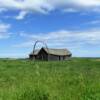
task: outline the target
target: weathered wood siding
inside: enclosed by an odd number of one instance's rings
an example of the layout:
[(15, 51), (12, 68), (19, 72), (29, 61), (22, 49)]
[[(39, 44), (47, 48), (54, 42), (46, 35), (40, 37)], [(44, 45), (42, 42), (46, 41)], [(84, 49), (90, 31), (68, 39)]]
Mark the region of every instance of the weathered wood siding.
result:
[(51, 55), (49, 54), (48, 56), (48, 60), (51, 61), (61, 61), (70, 59), (71, 56), (63, 56)]
[(49, 53), (48, 58), (48, 60), (51, 61), (59, 61), (59, 56), (54, 55), (50, 55)]
[(48, 59), (48, 54), (43, 50), (45, 49), (41, 49), (38, 55), (37, 56), (38, 61), (39, 60), (43, 60), (47, 61)]

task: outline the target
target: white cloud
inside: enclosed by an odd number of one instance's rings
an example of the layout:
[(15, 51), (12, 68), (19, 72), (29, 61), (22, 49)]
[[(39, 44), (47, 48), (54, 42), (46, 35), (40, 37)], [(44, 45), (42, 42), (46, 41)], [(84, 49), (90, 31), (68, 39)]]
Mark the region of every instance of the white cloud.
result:
[(9, 31), (7, 30), (11, 27), (10, 24), (5, 24), (1, 23), (0, 26), (0, 32), (4, 32), (2, 33)]
[(100, 24), (100, 20), (95, 20), (85, 23), (88, 24), (92, 24), (92, 25), (96, 24)]
[(39, 33), (38, 36), (35, 32), (35, 34), (31, 34), (21, 33), (20, 36), (26, 39), (28, 39), (28, 41), (26, 41), (23, 43), (17, 44), (19, 45), (14, 45), (14, 47), (32, 47), (34, 43), (36, 40), (45, 41), (48, 45), (50, 47), (67, 47), (65, 46), (72, 48), (77, 48), (75, 47), (79, 48), (81, 46), (88, 45), (86, 44), (95, 45), (100, 45), (100, 30), (95, 30), (79, 31), (74, 31), (60, 30), (62, 31), (51, 32), (46, 34), (42, 33)]
[(52, 8), (52, 6), (46, 1), (48, 0), (0, 0), (0, 7), (2, 7), (10, 9), (16, 9), (30, 11), (43, 12), (45, 12), (47, 10), (51, 10)]
[[(67, 9), (64, 11), (69, 12), (76, 11), (76, 9), (80, 9), (84, 10), (83, 9), (87, 10), (89, 9), (91, 11), (97, 11), (97, 13), (100, 7), (100, 0), (87, 0), (89, 1), (85, 0), (0, 0), (0, 8), (12, 10), (16, 9), (14, 10), (21, 10), (21, 14), (20, 12), (19, 16), (17, 16), (17, 19), (21, 19), (25, 17), (24, 16), (27, 14), (23, 11), (30, 12), (37, 12), (46, 14), (47, 13), (50, 11), (57, 9), (64, 10), (62, 9)], [(71, 8), (73, 9), (70, 9)]]
[(15, 19), (20, 20), (24, 19), (25, 15), (26, 17), (27, 12), (25, 11), (21, 11), (18, 16), (15, 17)]
[(8, 34), (3, 33), (2, 35), (0, 32), (0, 40), (3, 39), (8, 39), (10, 37), (10, 33)]
[(0, 23), (0, 39), (5, 39), (10, 37), (11, 33), (8, 32), (11, 26), (12, 25)]
[(93, 7), (100, 6), (100, 1), (98, 0), (87, 0), (89, 1), (85, 0), (72, 0), (69, 2), (72, 2), (76, 5), (88, 7)]
[(5, 12), (3, 11), (7, 11), (8, 10), (4, 8), (0, 8), (0, 13)]
[(68, 9), (64, 9), (63, 12), (70, 13), (74, 13), (79, 12), (79, 10), (72, 8), (66, 8)]

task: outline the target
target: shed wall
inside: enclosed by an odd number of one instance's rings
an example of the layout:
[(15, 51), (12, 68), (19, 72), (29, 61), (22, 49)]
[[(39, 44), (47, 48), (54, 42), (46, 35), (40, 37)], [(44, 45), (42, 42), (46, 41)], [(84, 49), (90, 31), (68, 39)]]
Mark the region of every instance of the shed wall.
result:
[(53, 55), (48, 55), (48, 60), (51, 61), (59, 61), (59, 56)]
[(40, 60), (46, 60), (47, 62), (48, 58), (48, 55), (42, 48), (37, 56), (37, 59)]

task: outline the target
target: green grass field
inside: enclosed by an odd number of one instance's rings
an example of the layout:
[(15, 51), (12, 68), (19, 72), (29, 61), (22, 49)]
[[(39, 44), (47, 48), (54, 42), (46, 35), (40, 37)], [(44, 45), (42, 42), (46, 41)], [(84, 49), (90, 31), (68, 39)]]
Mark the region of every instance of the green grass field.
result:
[(100, 59), (96, 59), (78, 58), (73, 58), (73, 59), (69, 61), (57, 62), (36, 62), (25, 60), (0, 60), (0, 100), (100, 100)]

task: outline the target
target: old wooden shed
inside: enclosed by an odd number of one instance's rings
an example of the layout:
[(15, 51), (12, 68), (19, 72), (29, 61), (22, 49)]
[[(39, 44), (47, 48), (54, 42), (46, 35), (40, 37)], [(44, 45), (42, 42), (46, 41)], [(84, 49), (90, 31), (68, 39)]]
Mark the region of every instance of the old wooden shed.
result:
[(72, 54), (69, 50), (65, 49), (52, 49), (42, 48), (38, 50), (36, 50), (30, 54), (29, 53), (29, 58), (32, 59), (38, 60), (51, 61), (60, 61), (69, 59), (72, 55)]

